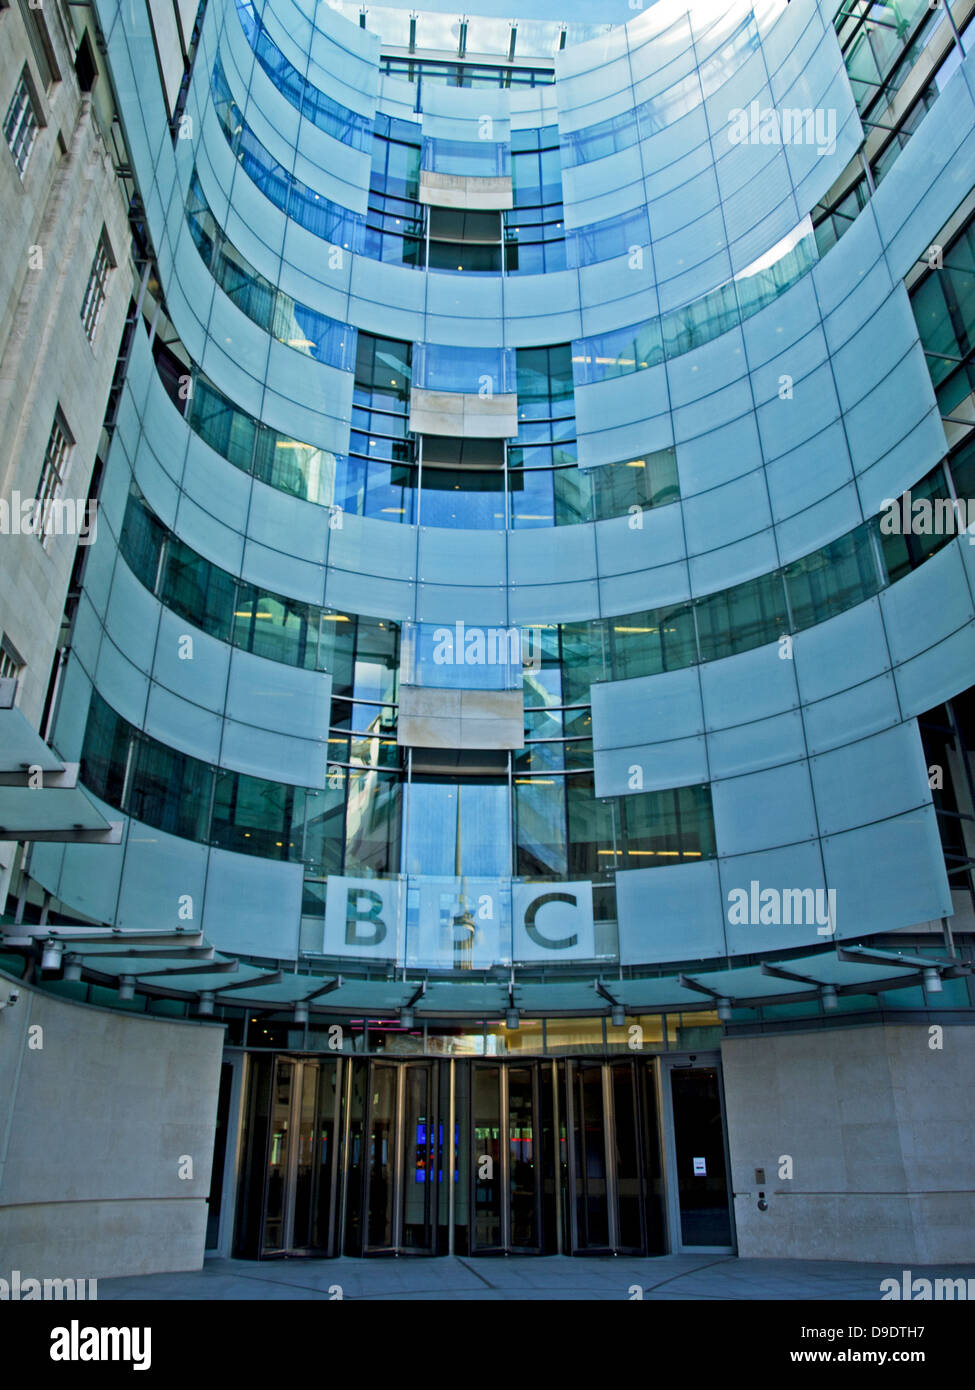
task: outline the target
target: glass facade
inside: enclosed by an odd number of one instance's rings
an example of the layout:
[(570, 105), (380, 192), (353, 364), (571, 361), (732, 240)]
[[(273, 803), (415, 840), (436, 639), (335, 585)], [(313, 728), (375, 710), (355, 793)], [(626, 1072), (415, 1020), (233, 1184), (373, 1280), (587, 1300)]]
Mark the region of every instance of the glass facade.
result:
[[(792, 935), (733, 920), (728, 898), (742, 883), (838, 893), (840, 934), (867, 937), (951, 914), (935, 804), (920, 770), (918, 715), (958, 695), (969, 553), (955, 518), (970, 486), (972, 213), (941, 125), (963, 120), (964, 46), (943, 8), (847, 6), (837, 20), (790, 5), (711, 17), (653, 7), (571, 41), (572, 28), (413, 16), (282, 9), (285, 0), (219, 0), (201, 18), (198, 56), (180, 99), (198, 118), (185, 136), (132, 154), (159, 263), (135, 322), (104, 462), (102, 538), (86, 560), (76, 630), (52, 727), (93, 795), (160, 836), (129, 836), (108, 918), (140, 901), (159, 843), (207, 876), (207, 913), (244, 957), (339, 960), (348, 974), (399, 967), (469, 986), (498, 966), (556, 981), (747, 957), (824, 944), (814, 922), (790, 923)], [(509, 1209), (483, 1193), (484, 1240), (533, 1241), (540, 1228), (520, 1187)], [(52, 902), (79, 904), (78, 868), (37, 855)], [(486, 1095), (512, 1134), (524, 1125), (528, 1081)], [(872, 855), (892, 866), (883, 891), (864, 901), (859, 866)], [(458, 630), (473, 634), (472, 658), (444, 664), (433, 653)], [(585, 1109), (591, 1076), (564, 1089)], [(196, 643), (192, 662), (172, 656), (183, 636)], [(376, 1209), (382, 1243), (399, 1218)], [(520, 652), (490, 656), (513, 633)], [(921, 506), (933, 526), (907, 524)]]

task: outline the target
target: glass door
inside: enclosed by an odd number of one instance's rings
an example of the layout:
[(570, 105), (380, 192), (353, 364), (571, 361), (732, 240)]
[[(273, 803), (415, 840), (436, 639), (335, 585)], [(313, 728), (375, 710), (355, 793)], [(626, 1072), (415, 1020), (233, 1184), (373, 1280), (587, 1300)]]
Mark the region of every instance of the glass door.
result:
[(346, 1254), (432, 1254), (436, 1252), (443, 1145), (442, 1127), (438, 1113), (438, 1068), (435, 1062), (402, 1063), (364, 1060), (352, 1062), (353, 1076), (349, 1084), (346, 1190)]
[(265, 1192), (262, 1253), (271, 1255), (289, 1249), (290, 1203), (291, 1184), (290, 1163), (293, 1133), (292, 1122), (293, 1097), (295, 1090), (295, 1062), (278, 1058), (274, 1062), (267, 1160), (267, 1176)]
[(538, 1093), (538, 1065), (505, 1067), (507, 1126), (508, 1243), (511, 1249), (523, 1253), (538, 1253), (541, 1247), (540, 1232), (540, 1137)]
[[(288, 1056), (256, 1053), (247, 1058), (246, 1116), (234, 1251), (238, 1256), (333, 1255), (562, 1253), (571, 1254), (658, 1254), (667, 1249), (668, 1211), (671, 1249), (729, 1249), (733, 1241), (717, 1063), (694, 1067), (669, 1059), (621, 1056), (536, 1059), (433, 1060), (359, 1056)], [(657, 1075), (665, 1076), (664, 1101), (658, 1098)], [(658, 1113), (667, 1136), (662, 1149)]]
[(296, 1152), (293, 1228), (290, 1247), (294, 1252), (321, 1255), (334, 1255), (335, 1206), (339, 1088), (339, 1062), (331, 1060), (300, 1062), (300, 1080), (297, 1099)]
[(652, 1060), (619, 1058), (608, 1061), (567, 1061), (566, 1066), (566, 1114), (569, 1251), (574, 1254), (655, 1254), (663, 1252), (662, 1185), (656, 1106), (655, 1068)]
[(505, 1247), (502, 1194), (503, 1184), (501, 1085), (502, 1068), (498, 1065), (474, 1065), (472, 1069), (470, 1138), (472, 1146), (470, 1167), (472, 1185), (471, 1208), (472, 1214), (471, 1253), (502, 1253)]
[(342, 1062), (337, 1059), (305, 1059), (264, 1054), (249, 1057), (245, 1107), (246, 1125), (238, 1203), (234, 1254), (254, 1258), (299, 1254), (331, 1255), (335, 1253), (337, 1152), (336, 1143)]
[(434, 1073), (431, 1064), (409, 1063), (401, 1066), (403, 1098), (403, 1137), (402, 1221), (398, 1244), (404, 1251), (433, 1254), (436, 1242), (439, 1188), (442, 1181), (443, 1126), (437, 1110)]
[(476, 1064), (472, 1065), (470, 1112), (470, 1155), (472, 1224), (470, 1253), (539, 1253), (542, 1247), (541, 1192), (542, 1163), (538, 1064)]
[(366, 1217), (363, 1254), (388, 1252), (394, 1249), (394, 1183), (397, 1177), (395, 1159), (396, 1098), (398, 1069), (395, 1064), (370, 1063), (364, 1165), (365, 1196), (364, 1207)]
[(717, 1068), (671, 1064), (670, 1081), (674, 1142), (673, 1146), (680, 1243), (682, 1247), (725, 1251), (733, 1244), (719, 1078)]
[(569, 1162), (570, 1217), (573, 1253), (609, 1253), (613, 1248), (610, 1227), (609, 1194), (607, 1178), (607, 1139), (603, 1084), (603, 1065), (598, 1062), (573, 1062), (568, 1065), (568, 1108), (570, 1135)]
[(647, 1166), (641, 1132), (649, 1117), (641, 1116), (636, 1069), (638, 1064), (629, 1060), (610, 1062), (608, 1069), (608, 1096), (611, 1102), (611, 1164), (615, 1179), (615, 1248), (619, 1253), (648, 1254), (646, 1223), (648, 1196), (645, 1191)]

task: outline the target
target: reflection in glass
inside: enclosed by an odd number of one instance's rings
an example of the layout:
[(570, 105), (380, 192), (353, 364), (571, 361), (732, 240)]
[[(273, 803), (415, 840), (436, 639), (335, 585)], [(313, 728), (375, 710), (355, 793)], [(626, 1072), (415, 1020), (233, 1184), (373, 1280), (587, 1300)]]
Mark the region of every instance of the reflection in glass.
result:
[(370, 1120), (367, 1155), (367, 1248), (383, 1249), (393, 1246), (394, 1144), (395, 1123), (396, 1067), (372, 1063), (370, 1085), (371, 1091)]
[(572, 1069), (573, 1130), (572, 1135), (575, 1176), (573, 1197), (575, 1204), (577, 1244), (580, 1249), (606, 1249), (610, 1243), (602, 1085), (602, 1067), (598, 1064), (577, 1063)]
[(500, 1095), (500, 1071), (499, 1067), (475, 1066), (473, 1070), (471, 1108), (472, 1119), (473, 1243), (475, 1249), (499, 1248), (502, 1244), (501, 1197), (502, 1165)]
[(285, 1195), (289, 1154), (292, 1089), (294, 1066), (290, 1062), (278, 1061), (275, 1068), (271, 1107), (263, 1247), (267, 1252), (284, 1248)]
[(513, 1248), (536, 1248), (539, 1244), (537, 1200), (540, 1155), (537, 1150), (537, 1140), (532, 1070), (510, 1067), (508, 1071), (508, 1127), (510, 1218), (510, 1243)]
[(404, 1128), (402, 1245), (408, 1249), (430, 1251), (433, 1246), (433, 1226), (436, 1216), (439, 1184), (442, 1179), (443, 1147), (442, 1124), (434, 1114), (431, 1069), (424, 1065), (412, 1065), (405, 1068)]
[(414, 778), (410, 786), (408, 825), (407, 872), (416, 874), (497, 877), (508, 873), (510, 869), (508, 791), (506, 781), (484, 778), (463, 783), (435, 778)]

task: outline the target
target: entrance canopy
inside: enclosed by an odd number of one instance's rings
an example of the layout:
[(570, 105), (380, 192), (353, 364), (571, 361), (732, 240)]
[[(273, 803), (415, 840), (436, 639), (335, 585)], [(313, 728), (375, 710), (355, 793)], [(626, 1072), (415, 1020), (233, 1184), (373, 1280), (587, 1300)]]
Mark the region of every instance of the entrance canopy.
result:
[(184, 930), (145, 933), (90, 927), (8, 925), (0, 929), (0, 947), (31, 954), (41, 966), (41, 979), (83, 979), (120, 990), (124, 1000), (138, 993), (189, 1001), (191, 1013), (212, 1017), (216, 1003), (294, 1014), (295, 1022), (306, 1023), (311, 1015), (338, 1017), (463, 1019), (528, 1018), (610, 1015), (621, 1024), (624, 1017), (653, 1013), (715, 1011), (725, 1021), (737, 1010), (777, 1004), (812, 1002), (827, 1011), (843, 1009), (845, 999), (922, 988), (929, 999), (943, 991), (944, 983), (971, 975), (971, 966), (934, 949), (919, 953), (845, 945), (728, 969), (690, 969), (644, 978), (588, 977), (551, 981), (498, 969), (461, 980), (433, 977), (364, 978), (333, 971), (294, 973), (228, 956), (207, 945), (201, 933)]

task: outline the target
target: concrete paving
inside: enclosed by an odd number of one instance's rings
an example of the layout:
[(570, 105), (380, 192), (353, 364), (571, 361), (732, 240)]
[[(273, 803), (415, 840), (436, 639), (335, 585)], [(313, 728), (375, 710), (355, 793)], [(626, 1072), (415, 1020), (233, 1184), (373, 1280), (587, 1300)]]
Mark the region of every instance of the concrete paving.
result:
[[(201, 1271), (98, 1280), (98, 1300), (285, 1301), (343, 1299), (361, 1300), (538, 1301), (550, 1300), (627, 1301), (639, 1285), (646, 1300), (823, 1300), (880, 1300), (882, 1279), (903, 1277), (900, 1266), (829, 1261), (760, 1260), (710, 1255), (679, 1255), (645, 1259), (622, 1257), (391, 1258), (322, 1260), (298, 1259), (256, 1262), (219, 1259), (208, 1260)], [(912, 1268), (913, 1277), (975, 1279), (975, 1265)]]

